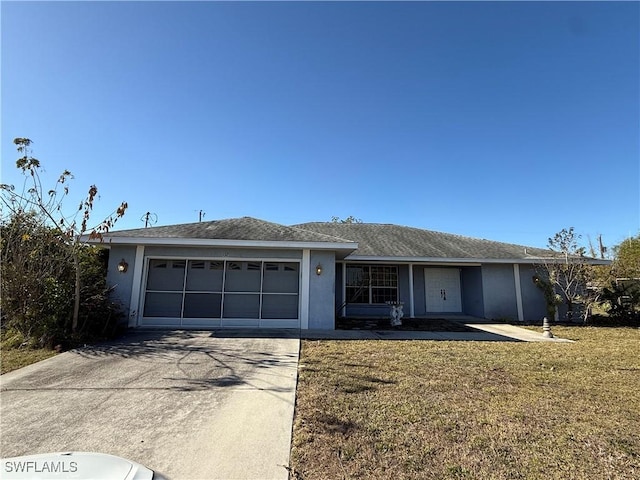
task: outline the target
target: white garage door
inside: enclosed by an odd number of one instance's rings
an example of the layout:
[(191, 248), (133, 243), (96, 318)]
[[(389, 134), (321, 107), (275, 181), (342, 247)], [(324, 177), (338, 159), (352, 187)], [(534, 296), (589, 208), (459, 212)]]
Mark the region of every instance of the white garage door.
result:
[(148, 264), (141, 325), (152, 326), (196, 326), (201, 327), (232, 326), (299, 327), (299, 283), (300, 270), (298, 262), (281, 262), (254, 260), (196, 260), (174, 259), (149, 259)]
[(429, 313), (444, 312), (453, 313), (459, 313), (462, 311), (461, 294), (460, 270), (457, 268), (425, 268), (425, 277), (426, 311)]

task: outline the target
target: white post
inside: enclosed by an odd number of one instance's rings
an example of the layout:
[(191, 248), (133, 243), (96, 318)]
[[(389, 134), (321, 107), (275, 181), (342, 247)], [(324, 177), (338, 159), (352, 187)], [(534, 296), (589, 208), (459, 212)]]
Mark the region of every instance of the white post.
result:
[(514, 274), (515, 286), (516, 300), (518, 316), (518, 320), (523, 323), (524, 319), (522, 295), (520, 276), (519, 264), (514, 264)]
[(300, 317), (300, 329), (309, 329), (309, 309), (310, 287), (310, 275), (311, 271), (310, 262), (310, 249), (303, 249), (302, 253), (301, 272), (301, 294)]
[(342, 308), (340, 314), (342, 317), (346, 316), (346, 305), (347, 301), (346, 294), (346, 281), (347, 269), (346, 262), (342, 262), (342, 286), (341, 284), (342, 290)]
[(414, 297), (414, 293), (413, 270), (413, 264), (409, 264), (409, 300), (410, 304), (409, 313), (410, 318), (414, 318), (415, 316)]
[(138, 324), (140, 316), (140, 309), (143, 308), (141, 294), (143, 277), (144, 263), (144, 255), (145, 249), (144, 245), (137, 245), (133, 270), (133, 276), (129, 312), (129, 318), (128, 327), (136, 327)]

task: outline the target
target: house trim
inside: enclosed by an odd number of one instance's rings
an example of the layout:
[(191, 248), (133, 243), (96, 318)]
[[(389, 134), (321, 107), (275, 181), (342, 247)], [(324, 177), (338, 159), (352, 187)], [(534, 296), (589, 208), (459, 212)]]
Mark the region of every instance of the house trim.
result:
[(515, 286), (516, 302), (517, 307), (518, 319), (520, 322), (524, 322), (524, 316), (523, 303), (519, 264), (515, 263), (514, 262), (513, 266)]
[[(565, 259), (538, 258), (526, 259), (509, 258), (499, 259), (493, 259), (475, 258), (471, 259), (463, 258), (447, 258), (425, 257), (388, 257), (366, 256), (350, 255), (344, 259), (351, 262), (396, 263), (394, 264), (406, 263), (427, 263), (431, 265), (435, 265), (439, 264), (451, 266), (459, 265), (460, 266), (480, 266), (483, 264), (515, 264), (513, 263), (526, 264), (557, 263), (565, 263)], [(610, 265), (611, 261), (594, 259), (588, 258), (589, 265)]]
[(167, 238), (131, 237), (110, 237), (103, 243), (117, 245), (135, 245), (158, 246), (176, 246), (191, 247), (198, 246), (215, 247), (262, 248), (295, 249), (336, 250), (344, 250), (353, 251), (358, 248), (358, 244), (354, 242), (313, 242), (291, 241), (253, 240), (206, 239), (202, 238)]
[(128, 327), (134, 327), (138, 325), (139, 313), (141, 298), (141, 292), (144, 270), (144, 265), (145, 259), (144, 257), (145, 245), (138, 245), (136, 249), (136, 253), (133, 271), (133, 278), (129, 311), (129, 318)]
[(346, 314), (347, 301), (346, 296), (346, 279), (347, 271), (346, 262), (342, 262), (341, 266), (342, 270), (342, 286), (341, 284), (342, 292), (342, 306), (341, 310), (340, 315), (344, 317)]
[(310, 274), (311, 270), (310, 263), (311, 259), (310, 257), (310, 249), (304, 249), (302, 252), (301, 273), (300, 296), (301, 294), (300, 305), (300, 329), (308, 329), (309, 321), (310, 295)]
[(414, 286), (413, 269), (413, 265), (411, 262), (408, 267), (409, 273), (409, 299), (410, 309), (409, 314), (410, 318), (415, 318)]

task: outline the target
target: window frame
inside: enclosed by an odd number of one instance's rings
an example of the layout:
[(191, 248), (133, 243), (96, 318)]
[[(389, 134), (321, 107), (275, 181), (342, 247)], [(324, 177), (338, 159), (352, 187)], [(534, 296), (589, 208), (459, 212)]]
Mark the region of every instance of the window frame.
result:
[[(360, 305), (383, 305), (389, 302), (397, 302), (399, 298), (399, 271), (397, 265), (361, 264), (347, 264), (345, 275), (345, 292), (346, 296), (345, 301), (347, 304)], [(368, 282), (367, 286), (355, 284), (350, 284), (350, 280), (354, 276), (349, 273), (350, 269), (359, 269), (362, 271), (357, 276), (363, 275), (363, 282)], [(374, 302), (374, 300), (381, 297), (383, 289), (393, 293), (386, 300)], [(356, 295), (355, 299), (352, 302), (349, 290), (356, 288), (363, 290)]]

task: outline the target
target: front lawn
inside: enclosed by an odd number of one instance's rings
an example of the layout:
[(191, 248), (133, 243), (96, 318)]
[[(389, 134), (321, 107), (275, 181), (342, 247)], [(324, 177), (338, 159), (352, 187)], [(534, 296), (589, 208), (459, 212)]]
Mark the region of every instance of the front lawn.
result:
[(531, 343), (407, 341), (304, 341), (302, 345), (291, 461), (292, 478), (302, 479), (393, 478), (448, 479), (640, 479), (640, 330), (631, 328), (577, 327), (553, 327), (555, 336), (573, 339), (576, 343)]
[(50, 349), (23, 347), (13, 345), (11, 341), (6, 339), (4, 335), (0, 335), (0, 375), (9, 372), (56, 355), (58, 352)]

